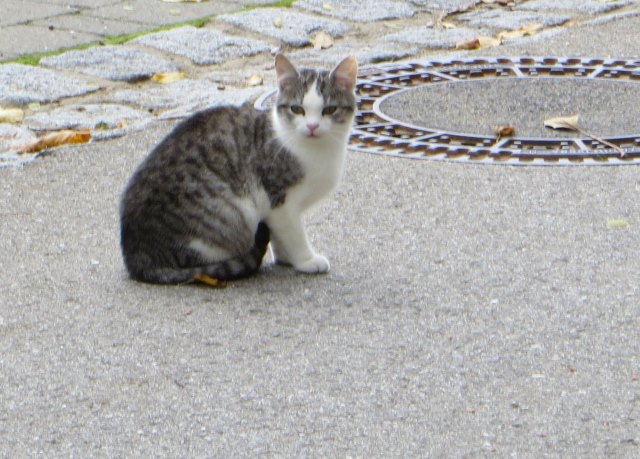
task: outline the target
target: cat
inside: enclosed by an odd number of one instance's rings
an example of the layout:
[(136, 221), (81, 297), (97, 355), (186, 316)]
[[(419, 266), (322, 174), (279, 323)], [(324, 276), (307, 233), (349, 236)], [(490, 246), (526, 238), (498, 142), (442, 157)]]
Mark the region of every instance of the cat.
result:
[(250, 104), (212, 108), (199, 112), (181, 123), (160, 142), (140, 165), (127, 184), (120, 203), (121, 247), (126, 268), (131, 278), (144, 282), (164, 284), (180, 284), (204, 279), (225, 281), (247, 277), (258, 271), (270, 242), (276, 261), (303, 273), (327, 273), (330, 268), (329, 261), (310, 246), (302, 221), (304, 211), (335, 189), (341, 176), (346, 149), (356, 109), (355, 91), (357, 68), (356, 57), (348, 56), (331, 70), (298, 69), (281, 53), (274, 58), (278, 90), (276, 102), (270, 113), (257, 110)]

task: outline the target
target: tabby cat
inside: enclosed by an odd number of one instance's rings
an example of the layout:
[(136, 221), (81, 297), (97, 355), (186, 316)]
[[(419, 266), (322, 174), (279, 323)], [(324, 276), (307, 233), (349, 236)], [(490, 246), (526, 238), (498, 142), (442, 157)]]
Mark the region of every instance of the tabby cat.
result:
[(284, 55), (278, 54), (275, 59), (278, 89), (277, 100), (271, 113), (256, 110), (252, 105), (213, 108), (197, 113), (177, 126), (145, 159), (129, 181), (120, 205), (122, 251), (126, 268), (133, 279), (150, 283), (177, 284), (197, 279), (231, 280), (248, 276), (258, 271), (270, 241), (277, 262), (293, 266), (296, 271), (307, 273), (326, 273), (330, 262), (311, 248), (302, 221), (303, 212), (335, 188), (341, 175), (346, 148), (356, 107), (355, 89), (357, 66), (355, 58), (349, 55), (331, 71), (306, 69), (297, 70)]

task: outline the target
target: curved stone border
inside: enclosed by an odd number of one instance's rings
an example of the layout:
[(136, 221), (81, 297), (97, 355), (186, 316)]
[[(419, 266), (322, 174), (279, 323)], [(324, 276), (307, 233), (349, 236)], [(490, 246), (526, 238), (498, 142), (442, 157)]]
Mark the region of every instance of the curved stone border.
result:
[[(549, 78), (614, 79), (640, 82), (640, 60), (633, 61), (617, 59), (538, 57), (468, 59), (373, 66), (362, 69), (357, 83), (358, 111), (351, 139), (351, 148), (359, 151), (396, 157), (478, 163), (521, 165), (617, 165), (640, 164), (640, 134), (603, 138), (625, 151), (624, 155), (596, 140), (579, 135), (575, 138), (562, 139), (482, 136), (412, 125), (393, 118), (383, 112), (380, 108), (385, 99), (399, 92), (430, 84), (442, 84), (492, 78)], [(266, 108), (274, 96), (273, 92), (265, 95), (255, 103), (258, 108)]]

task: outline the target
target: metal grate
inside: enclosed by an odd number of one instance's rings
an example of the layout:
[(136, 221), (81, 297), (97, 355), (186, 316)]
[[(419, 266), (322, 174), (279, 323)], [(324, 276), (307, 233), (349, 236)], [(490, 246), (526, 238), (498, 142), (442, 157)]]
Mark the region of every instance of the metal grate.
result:
[[(640, 134), (603, 138), (608, 142), (622, 149), (624, 154), (596, 140), (576, 134), (576, 138), (534, 138), (485, 136), (454, 132), (408, 124), (388, 116), (381, 109), (382, 101), (400, 92), (427, 85), (488, 79), (575, 78), (588, 80), (611, 79), (640, 82), (640, 60), (633, 61), (616, 59), (574, 58), (523, 58), (473, 59), (385, 65), (368, 67), (360, 71), (356, 90), (358, 97), (358, 110), (351, 139), (351, 148), (363, 152), (406, 158), (463, 162), (523, 165), (617, 165), (640, 164)], [(258, 108), (267, 108), (276, 96), (273, 92), (264, 96), (255, 103)]]

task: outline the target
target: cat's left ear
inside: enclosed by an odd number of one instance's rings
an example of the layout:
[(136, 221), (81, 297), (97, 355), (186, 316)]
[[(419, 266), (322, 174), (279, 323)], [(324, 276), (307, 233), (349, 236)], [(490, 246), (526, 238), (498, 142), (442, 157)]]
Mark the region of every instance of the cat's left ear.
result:
[(351, 91), (355, 88), (358, 68), (355, 56), (351, 55), (341, 61), (332, 71), (330, 75), (334, 80), (337, 86), (346, 91)]

